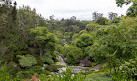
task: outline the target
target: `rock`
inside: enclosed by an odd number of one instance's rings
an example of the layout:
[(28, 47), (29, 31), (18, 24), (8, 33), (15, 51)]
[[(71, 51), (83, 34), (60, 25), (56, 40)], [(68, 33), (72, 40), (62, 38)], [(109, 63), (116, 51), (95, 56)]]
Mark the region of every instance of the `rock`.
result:
[(92, 63), (92, 62), (87, 59), (83, 59), (85, 60), (82, 60), (80, 64), (81, 66), (90, 67)]

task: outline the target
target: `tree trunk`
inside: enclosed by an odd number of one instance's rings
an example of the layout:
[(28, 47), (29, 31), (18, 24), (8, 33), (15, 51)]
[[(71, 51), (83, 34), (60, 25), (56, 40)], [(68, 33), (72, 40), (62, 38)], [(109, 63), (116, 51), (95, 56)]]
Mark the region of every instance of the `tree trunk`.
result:
[(43, 48), (40, 48), (40, 57), (42, 57), (43, 53)]

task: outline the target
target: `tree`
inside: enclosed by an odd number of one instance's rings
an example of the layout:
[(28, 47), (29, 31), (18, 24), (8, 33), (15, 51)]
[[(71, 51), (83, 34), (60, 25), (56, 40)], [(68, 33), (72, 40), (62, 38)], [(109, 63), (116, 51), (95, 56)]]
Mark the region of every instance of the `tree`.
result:
[(54, 15), (50, 16), (49, 17), (50, 20), (54, 20), (55, 15), (54, 17)]
[(134, 17), (137, 15), (137, 3), (136, 5), (137, 1), (137, 0), (116, 0), (116, 2), (117, 6), (122, 7), (124, 3), (125, 4), (127, 4), (125, 5), (132, 3), (134, 4), (129, 8), (128, 8), (127, 12), (127, 16)]
[(76, 17), (74, 16), (72, 16), (70, 20), (76, 20)]
[(65, 21), (65, 19), (63, 18), (59, 21)]
[(135, 58), (136, 50), (135, 52), (136, 48), (136, 36), (134, 36), (136, 32), (136, 28), (137, 24), (135, 22), (137, 21), (131, 18), (126, 18), (128, 19), (123, 19), (123, 21), (117, 26), (113, 25), (103, 28), (98, 29), (101, 30), (103, 35), (101, 35), (95, 40), (96, 42), (91, 47), (92, 54), (96, 62), (104, 62), (108, 64), (111, 70), (111, 68), (113, 68), (116, 74), (119, 67), (122, 62), (132, 58)]
[(119, 17), (115, 17), (111, 22), (112, 23), (119, 23), (121, 19)]
[(63, 56), (67, 59), (64, 60), (70, 65), (76, 65), (80, 63), (81, 58), (82, 54), (82, 50), (80, 48), (73, 46), (65, 46), (64, 48), (63, 46), (62, 52)]
[(83, 33), (83, 35), (82, 33), (78, 39), (76, 39), (75, 43), (76, 47), (81, 48), (81, 49), (83, 53), (81, 57), (82, 59), (87, 58), (89, 58), (89, 53), (86, 52), (89, 50), (87, 50), (89, 46), (93, 45), (93, 40), (92, 36), (86, 33)]
[(116, 3), (118, 7), (122, 7), (124, 3), (125, 4), (127, 4), (125, 5), (132, 3), (130, 2), (135, 2), (137, 0), (116, 0)]
[(97, 19), (96, 23), (98, 23), (100, 25), (105, 25), (109, 24), (109, 20), (103, 17), (99, 17), (101, 18)]
[[(36, 41), (38, 48), (39, 46), (40, 53), (40, 57), (42, 57), (44, 53), (44, 50), (47, 46), (47, 49), (50, 49), (50, 47), (54, 47), (57, 40), (54, 34), (48, 32), (48, 29), (44, 27), (37, 27), (35, 28), (30, 30), (30, 33), (33, 37), (34, 35), (34, 40)], [(50, 50), (55, 50), (53, 48)]]
[(12, 17), (12, 21), (15, 21), (16, 20), (17, 12), (16, 6), (17, 4), (15, 0), (14, 4), (13, 9), (11, 13)]
[(92, 35), (91, 37), (89, 34), (84, 33), (80, 35), (80, 36), (76, 41), (76, 46), (80, 48), (84, 48), (92, 45), (93, 43)]
[(108, 15), (109, 19), (112, 20), (119, 15), (117, 13), (109, 12)]
[(93, 12), (92, 15), (92, 19), (96, 21), (98, 19), (101, 17), (103, 17), (103, 14), (101, 13)]
[(130, 17), (136, 17), (137, 15), (137, 4), (136, 3), (132, 3), (134, 4), (128, 8), (126, 15)]
[[(14, 7), (11, 0), (10, 0), (3, 0), (3, 4), (0, 5), (0, 33), (1, 31), (0, 36), (0, 50), (1, 48), (0, 52), (0, 56), (3, 58), (1, 59), (6, 58), (6, 60), (8, 60), (12, 59), (13, 54), (15, 53), (13, 53), (16, 49), (17, 51), (18, 46), (17, 45), (19, 39), (18, 38), (19, 36), (17, 31), (18, 29), (17, 23), (18, 25), (17, 21), (13, 21), (13, 17), (15, 20), (16, 16), (17, 11), (16, 6), (15, 4)], [(15, 12), (14, 17), (12, 13), (14, 10), (16, 13)], [(7, 57), (8, 55), (8, 59)]]

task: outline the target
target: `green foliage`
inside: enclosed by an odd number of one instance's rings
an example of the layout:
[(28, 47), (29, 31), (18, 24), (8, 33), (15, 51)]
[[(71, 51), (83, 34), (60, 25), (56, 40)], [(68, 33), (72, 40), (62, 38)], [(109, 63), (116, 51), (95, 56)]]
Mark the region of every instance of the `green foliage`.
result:
[(27, 78), (31, 78), (34, 74), (38, 73), (36, 74), (47, 74), (45, 75), (50, 74), (49, 72), (42, 69), (42, 66), (35, 66), (33, 67), (28, 68), (23, 71), (22, 71), (18, 74), (20, 77), (20, 78), (24, 79)]
[(18, 55), (16, 56), (20, 59), (18, 60), (21, 67), (27, 67), (25, 68), (30, 67), (34, 65), (38, 63), (37, 62), (35, 58), (36, 57), (32, 57), (34, 56), (27, 54), (29, 55), (24, 55), (20, 56), (22, 55)]
[(52, 64), (53, 65), (47, 65), (49, 66), (45, 67), (45, 70), (47, 70), (51, 72), (58, 72), (58, 69), (64, 67), (60, 65), (56, 65)]
[(91, 49), (91, 56), (93, 56), (96, 62), (104, 62), (109, 64), (107, 65), (111, 68), (113, 68), (115, 73), (117, 73), (118, 69), (118, 68), (122, 63), (125, 60), (132, 59), (130, 58), (135, 58), (134, 52), (135, 53), (136, 53), (135, 48), (136, 50), (136, 37), (134, 37), (136, 32), (136, 28), (135, 27), (137, 24), (135, 24), (136, 21), (135, 20), (131, 18), (126, 18), (128, 19), (123, 19), (123, 21), (119, 24), (121, 25), (115, 26), (113, 25), (98, 29), (102, 31), (99, 31), (99, 34), (97, 31), (96, 33), (98, 36), (96, 40), (93, 41), (95, 41), (94, 45), (92, 45), (90, 49)]
[(133, 5), (128, 8), (126, 15), (130, 17), (136, 17), (137, 15), (137, 3), (133, 3)]
[(92, 62), (91, 67), (95, 67), (93, 66), (98, 65), (94, 62)]
[(18, 51), (14, 53), (16, 54), (14, 55), (25, 55), (29, 53), (26, 51)]
[(80, 57), (76, 57), (75, 54), (75, 52), (73, 51), (69, 51), (71, 52), (67, 53), (66, 60), (65, 61), (70, 65), (74, 65), (79, 64), (80, 61), (79, 60)]
[(66, 59), (65, 61), (69, 64), (71, 65), (76, 64), (74, 65), (79, 64), (82, 54), (82, 50), (81, 49), (74, 46), (66, 46), (62, 49), (64, 50), (61, 52)]
[(12, 75), (12, 77), (16, 77), (18, 72), (22, 69), (18, 66), (16, 65), (18, 64), (13, 65), (15, 64), (13, 63), (14, 64), (10, 63), (6, 65), (6, 70), (8, 74)]
[(41, 74), (42, 73), (43, 74), (47, 72), (41, 68), (43, 67), (41, 66), (33, 66), (35, 67), (31, 67), (29, 70), (31, 75), (32, 74), (36, 73)]
[(125, 5), (126, 3), (126, 5), (131, 3), (133, 1), (134, 2), (136, 0), (116, 0), (116, 2), (117, 6), (122, 7), (124, 3)]
[(46, 27), (37, 27), (35, 28), (30, 30), (30, 33), (33, 37), (34, 35), (35, 42), (36, 40), (37, 46), (41, 47), (39, 48), (40, 50), (40, 56), (41, 58), (44, 53), (44, 48), (48, 47), (50, 49), (48, 50), (54, 51), (55, 47), (55, 43), (57, 42), (57, 39), (55, 35), (51, 33), (49, 33)]
[(82, 30), (78, 33), (80, 34), (89, 33), (85, 30)]
[(43, 27), (37, 27), (35, 28), (30, 30), (30, 34), (35, 37), (35, 39), (38, 43), (43, 44), (44, 44), (47, 39), (47, 35), (48, 31), (47, 28)]
[(6, 64), (2, 67), (0, 67), (0, 81), (10, 81), (11, 77), (7, 72), (6, 69)]
[(12, 77), (13, 76), (9, 74), (8, 71), (10, 69), (6, 69), (10, 67), (6, 66), (6, 62), (3, 67), (0, 67), (0, 81), (21, 81), (21, 79), (19, 75)]
[(97, 25), (98, 24), (91, 24), (93, 23), (89, 24), (86, 26), (86, 31), (91, 32), (92, 32)]
[(86, 76), (85, 80), (83, 81), (112, 81), (112, 78), (108, 75), (104, 73), (93, 73), (91, 74)]
[(110, 22), (113, 23), (119, 23), (121, 19), (116, 17)]
[(63, 80), (68, 81), (84, 81), (85, 77), (85, 76), (79, 73), (78, 74), (74, 74), (74, 77), (72, 74), (71, 69), (67, 68), (66, 70), (67, 71), (60, 74), (64, 76), (65, 77), (61, 77), (60, 75), (59, 80), (60, 81), (65, 81)]
[(46, 53), (40, 58), (42, 62), (50, 64), (53, 64), (54, 62), (52, 59), (52, 57), (50, 53)]
[(72, 74), (71, 69), (67, 68), (66, 72), (62, 72), (61, 74), (54, 74), (50, 77), (46, 77), (45, 75), (38, 75), (38, 79), (39, 77), (41, 81), (46, 81), (44, 80), (49, 81), (84, 81), (85, 77), (85, 75), (80, 74), (82, 73), (74, 74), (75, 75)]
[(90, 34), (83, 33), (85, 34), (81, 34), (79, 38), (79, 39), (76, 40), (76, 46), (80, 48), (85, 48), (83, 47), (91, 46), (93, 44), (93, 40), (92, 36), (88, 35)]
[(100, 25), (105, 25), (109, 24), (109, 20), (103, 17), (99, 17), (101, 18), (97, 19), (96, 23), (98, 23)]
[[(58, 20), (45, 20), (41, 15), (37, 14), (35, 9), (32, 10), (29, 6), (24, 6), (17, 9), (16, 8), (17, 3), (12, 4), (10, 0), (5, 0), (7, 1), (1, 0), (5, 2), (0, 5), (0, 58), (0, 62), (4, 63), (5, 62), (9, 62), (8, 65), (0, 65), (0, 81), (20, 81), (21, 78), (25, 78), (32, 77), (33, 73), (44, 74), (46, 75), (41, 76), (43, 81), (46, 81), (43, 79), (48, 77), (44, 76), (51, 73), (42, 69), (43, 63), (52, 64), (57, 61), (57, 54), (54, 53), (55, 50), (63, 54), (66, 62), (70, 65), (78, 65), (84, 59), (86, 63), (90, 62), (95, 60), (96, 64), (92, 63), (91, 67), (98, 63), (106, 63), (109, 69), (114, 69), (115, 74), (112, 75), (112, 79), (115, 81), (121, 81), (119, 80), (127, 81), (134, 80), (134, 77), (136, 77), (136, 53), (137, 35), (136, 37), (137, 29), (137, 18), (127, 18), (130, 17), (136, 17), (137, 13), (137, 0), (116, 0), (116, 4), (121, 7), (125, 4), (133, 3), (131, 7), (127, 11), (127, 16), (119, 18), (114, 18), (109, 26), (109, 19), (103, 18), (103, 14), (99, 13), (93, 13), (95, 20), (98, 19), (97, 21), (80, 21), (75, 19), (77, 18)], [(54, 75), (47, 79), (53, 81), (82, 81), (85, 79), (83, 75), (79, 74), (75, 74), (73, 77), (70, 68), (66, 71), (59, 75)], [(102, 80), (107, 81), (107, 80), (111, 81), (110, 76), (106, 77), (106, 75), (102, 74), (93, 74), (91, 79), (87, 79), (85, 80), (95, 81)], [(62, 67), (54, 65), (49, 65), (45, 69), (54, 72), (59, 70), (57, 69)], [(100, 69), (103, 73), (105, 70)], [(39, 59), (38, 54), (41, 54)], [(59, 40), (56, 40), (58, 36)], [(68, 43), (65, 45), (64, 47), (64, 43)], [(128, 60), (132, 58), (134, 60)], [(92, 73), (93, 71), (86, 73)], [(38, 49), (39, 53), (37, 51)]]
[(136, 78), (137, 68), (136, 67), (137, 63), (137, 59), (131, 59), (127, 62), (126, 62), (120, 66), (120, 68), (117, 74), (118, 75), (112, 75), (113, 80), (116, 81), (120, 80), (123, 81), (136, 81), (135, 78)]
[(56, 51), (60, 52), (60, 54), (63, 50), (63, 46), (62, 46), (58, 44), (57, 46), (56, 44)]
[(43, 66), (43, 62), (39, 59), (37, 59), (37, 65), (39, 66)]

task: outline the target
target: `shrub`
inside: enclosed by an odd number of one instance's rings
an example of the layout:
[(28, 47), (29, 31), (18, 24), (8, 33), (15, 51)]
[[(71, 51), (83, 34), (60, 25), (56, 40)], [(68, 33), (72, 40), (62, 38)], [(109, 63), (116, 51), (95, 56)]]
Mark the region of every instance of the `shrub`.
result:
[(13, 60), (16, 62), (18, 62), (18, 59), (17, 55), (25, 55), (30, 54), (26, 51), (23, 51), (19, 50), (21, 51), (17, 51), (14, 53)]
[(56, 52), (57, 50), (60, 54), (63, 50), (62, 51), (63, 47), (62, 46), (58, 44), (57, 46), (56, 44)]
[(36, 57), (34, 57), (31, 55), (24, 55), (20, 56), (22, 55), (18, 55), (16, 56), (20, 59), (18, 60), (21, 67), (30, 67), (36, 64), (37, 64), (37, 62), (35, 58)]
[(137, 71), (136, 67), (137, 63), (137, 59), (131, 59), (127, 62), (126, 62), (120, 66), (120, 68), (117, 74), (118, 75), (112, 75), (112, 79), (116, 81), (116, 80), (120, 80), (120, 79), (124, 81), (136, 81), (135, 78), (136, 80), (136, 75)]
[(32, 74), (36, 73), (40, 74), (43, 73), (41, 74), (45, 73), (45, 70), (42, 69), (42, 66), (35, 66), (29, 69), (29, 70)]
[(58, 68), (62, 68), (64, 66), (58, 65), (47, 65), (49, 66), (45, 67), (45, 70), (47, 70), (51, 72), (58, 72)]
[(42, 81), (84, 81), (85, 77), (85, 75), (80, 74), (82, 73), (75, 74), (73, 75), (71, 71), (71, 69), (67, 68), (66, 72), (64, 72), (60, 74), (56, 74), (54, 73), (51, 77), (47, 77), (44, 75), (38, 75), (38, 78)]
[(19, 78), (25, 79), (26, 78), (30, 78), (35, 74), (42, 74), (49, 75), (50, 73), (50, 72), (43, 69), (42, 70), (42, 66), (36, 66), (28, 68), (23, 71), (21, 71), (17, 74), (21, 77)]
[(44, 56), (40, 58), (42, 62), (49, 64), (53, 64), (55, 62), (52, 60), (52, 56), (48, 53), (46, 53), (43, 55)]
[(98, 65), (94, 62), (92, 62), (91, 65), (91, 67), (96, 66), (94, 65)]
[(39, 66), (43, 66), (43, 62), (39, 59), (37, 59), (37, 65)]
[(48, 65), (50, 66), (45, 67), (45, 70), (47, 70), (51, 72), (58, 72), (58, 68), (53, 65)]
[(8, 68), (7, 70), (8, 66), (7, 67), (6, 63), (2, 66), (4, 67), (0, 67), (0, 81), (21, 81), (20, 77), (18, 76), (20, 75), (18, 75), (14, 77), (12, 77), (8, 72)]
[(0, 67), (0, 81), (10, 81), (11, 77), (7, 72), (6, 69), (6, 64), (2, 67)]
[(54, 52), (49, 53), (51, 54), (52, 58), (53, 61), (56, 62), (58, 61), (58, 55)]
[(7, 72), (14, 77), (15, 77), (20, 70), (21, 70), (20, 67), (19, 67), (16, 65), (7, 64), (6, 67)]
[(26, 51), (18, 51), (14, 53), (16, 54), (14, 55), (25, 55), (29, 53)]
[(68, 68), (67, 67), (66, 72), (62, 72), (61, 74), (56, 74), (54, 73), (51, 77), (47, 77), (44, 75), (38, 75), (38, 78), (42, 81), (84, 81), (85, 77), (85, 75), (80, 74), (82, 73), (75, 74), (73, 75), (71, 71), (72, 70)]

